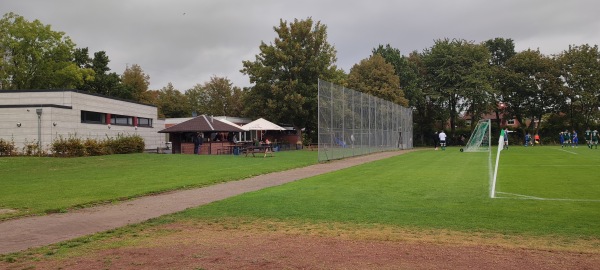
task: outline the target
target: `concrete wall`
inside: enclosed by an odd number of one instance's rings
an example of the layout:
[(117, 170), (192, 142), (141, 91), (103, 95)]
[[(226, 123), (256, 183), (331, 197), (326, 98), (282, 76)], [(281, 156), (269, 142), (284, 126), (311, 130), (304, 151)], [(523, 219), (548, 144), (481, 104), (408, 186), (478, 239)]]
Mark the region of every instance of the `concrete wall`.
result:
[[(14, 141), (16, 147), (20, 150), (28, 143), (37, 143), (40, 137), (44, 150), (49, 150), (51, 143), (60, 136), (67, 138), (72, 135), (81, 138), (93, 138), (101, 140), (110, 137), (115, 137), (119, 135), (130, 135), (137, 134), (144, 138), (146, 149), (154, 149), (165, 146), (165, 135), (157, 133), (164, 128), (164, 120), (157, 119), (157, 107), (66, 90), (62, 91), (47, 90), (49, 91), (0, 91), (0, 138)], [(149, 118), (153, 120), (153, 127), (141, 127), (99, 124), (81, 123), (81, 110), (138, 117)], [(35, 111), (39, 109), (43, 110), (40, 119)]]

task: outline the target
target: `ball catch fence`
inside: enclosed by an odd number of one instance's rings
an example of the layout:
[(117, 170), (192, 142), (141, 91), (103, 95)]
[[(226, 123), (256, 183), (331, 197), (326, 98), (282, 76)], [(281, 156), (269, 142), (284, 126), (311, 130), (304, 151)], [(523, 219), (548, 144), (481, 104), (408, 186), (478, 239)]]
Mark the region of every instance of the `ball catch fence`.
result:
[(409, 149), (413, 147), (412, 110), (392, 102), (350, 89), (325, 81), (319, 80), (318, 85), (318, 153), (319, 161), (324, 161), (379, 152), (401, 149)]

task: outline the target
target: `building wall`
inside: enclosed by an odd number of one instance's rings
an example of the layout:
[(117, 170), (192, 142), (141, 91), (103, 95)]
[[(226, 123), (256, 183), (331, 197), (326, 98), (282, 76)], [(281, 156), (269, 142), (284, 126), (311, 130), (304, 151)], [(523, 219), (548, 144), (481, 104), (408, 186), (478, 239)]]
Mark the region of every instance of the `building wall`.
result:
[[(40, 137), (44, 150), (49, 150), (52, 142), (61, 136), (65, 138), (72, 136), (80, 138), (92, 138), (100, 140), (110, 137), (115, 137), (119, 135), (130, 135), (137, 134), (144, 138), (146, 149), (154, 149), (165, 146), (165, 135), (157, 133), (164, 128), (164, 120), (157, 119), (157, 107), (67, 90), (48, 90), (46, 91), (0, 91), (0, 138), (14, 141), (17, 148), (21, 149), (28, 143), (37, 143)], [(81, 110), (147, 118), (152, 119), (153, 127), (144, 127), (81, 123)], [(39, 119), (36, 111), (40, 108), (42, 112)]]

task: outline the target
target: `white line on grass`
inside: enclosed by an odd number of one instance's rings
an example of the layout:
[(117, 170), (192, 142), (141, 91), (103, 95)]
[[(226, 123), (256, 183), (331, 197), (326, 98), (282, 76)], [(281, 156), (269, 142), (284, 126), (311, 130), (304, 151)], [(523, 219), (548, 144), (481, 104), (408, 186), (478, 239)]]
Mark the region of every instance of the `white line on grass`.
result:
[(544, 198), (538, 197), (519, 194), (503, 192), (497, 192), (499, 191), (495, 192), (498, 194), (502, 194), (516, 196), (514, 197), (496, 197), (494, 198), (513, 199), (527, 199), (534, 200), (555, 201), (565, 201), (584, 202), (600, 202), (600, 200), (588, 199), (571, 199), (551, 198)]
[(569, 151), (563, 149), (559, 149), (551, 148), (553, 149), (566, 152), (572, 154), (578, 155), (578, 153)]

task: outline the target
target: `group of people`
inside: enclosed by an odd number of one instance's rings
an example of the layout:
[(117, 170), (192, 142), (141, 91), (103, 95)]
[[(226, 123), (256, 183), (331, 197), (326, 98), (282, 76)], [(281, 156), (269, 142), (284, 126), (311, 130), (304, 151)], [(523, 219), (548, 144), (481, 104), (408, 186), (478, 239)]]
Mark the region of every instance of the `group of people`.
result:
[(540, 144), (540, 138), (539, 134), (536, 133), (533, 137), (533, 141), (531, 134), (528, 132), (525, 136), (525, 142), (524, 147), (533, 146), (537, 144)]
[(567, 130), (564, 131), (559, 133), (559, 141), (561, 145), (561, 149), (563, 147), (569, 147), (569, 146), (573, 147), (577, 147), (578, 145), (578, 141), (579, 141), (577, 133), (574, 129), (572, 133)]
[[(559, 133), (559, 141), (562, 147), (578, 147), (579, 138), (575, 129), (571, 133), (567, 130)], [(584, 138), (586, 142), (588, 148), (592, 149), (593, 148), (597, 149), (599, 138), (599, 133), (595, 128), (593, 131), (587, 128), (584, 134)]]

